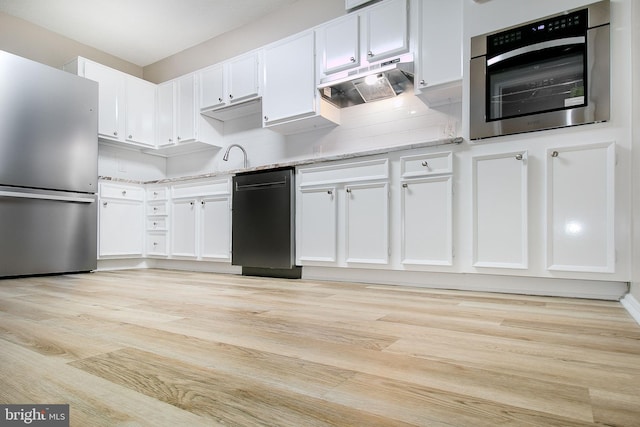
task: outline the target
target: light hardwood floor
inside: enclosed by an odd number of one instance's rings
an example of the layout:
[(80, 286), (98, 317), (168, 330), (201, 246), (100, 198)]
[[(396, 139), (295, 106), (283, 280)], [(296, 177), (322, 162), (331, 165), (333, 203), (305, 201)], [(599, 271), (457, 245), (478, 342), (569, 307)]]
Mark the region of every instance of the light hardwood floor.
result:
[(157, 270), (128, 271), (0, 280), (0, 403), (70, 403), (72, 426), (475, 426), (640, 426), (640, 328), (618, 302), (492, 294), (374, 285), (268, 279)]

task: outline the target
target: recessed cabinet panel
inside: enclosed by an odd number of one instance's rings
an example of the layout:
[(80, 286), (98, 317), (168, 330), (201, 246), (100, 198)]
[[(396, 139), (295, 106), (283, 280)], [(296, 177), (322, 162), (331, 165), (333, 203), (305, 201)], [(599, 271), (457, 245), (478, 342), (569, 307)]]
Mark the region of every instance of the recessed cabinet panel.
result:
[(448, 175), (443, 177), (420, 179), (402, 182), (401, 205), (402, 222), (401, 224), (402, 264), (429, 265), (452, 265), (452, 176)]
[(230, 103), (235, 103), (259, 96), (259, 62), (258, 53), (253, 54), (247, 55), (229, 61), (228, 66), (229, 73), (228, 92), (228, 99)]
[(158, 85), (158, 146), (170, 145), (174, 144), (175, 122), (174, 118), (175, 116), (175, 84), (172, 82)]
[(143, 250), (143, 229), (144, 208), (142, 201), (114, 199), (100, 199), (99, 222), (99, 257), (119, 257), (142, 256)]
[(346, 219), (345, 223), (346, 227), (346, 262), (353, 263), (387, 264), (389, 256), (389, 238), (388, 234), (389, 214), (388, 202), (389, 198), (388, 183), (374, 183), (372, 184), (348, 185), (345, 190)]
[(527, 152), (516, 153), (502, 153), (497, 155), (477, 157), (473, 157), (473, 266), (478, 267), (510, 268), (523, 269), (528, 268), (527, 187)]
[(307, 262), (337, 262), (337, 212), (336, 187), (321, 187), (323, 188), (301, 189), (298, 196), (300, 198), (298, 216), (300, 223), (298, 229), (298, 245), (297, 249), (299, 261), (303, 264)]
[(201, 243), (200, 254), (201, 258), (221, 260), (230, 260), (230, 235), (231, 225), (230, 196), (224, 196), (222, 197), (205, 197), (200, 200), (201, 220)]
[(177, 142), (187, 142), (196, 140), (195, 129), (195, 76), (193, 74), (180, 78), (177, 82)]
[(360, 65), (359, 37), (360, 31), (360, 18), (358, 14), (352, 14), (334, 21), (321, 28), (321, 33), (324, 43), (323, 68), (323, 73), (328, 74)]
[(126, 81), (126, 134), (125, 138), (127, 141), (150, 146), (155, 146), (156, 137), (155, 133), (156, 127), (156, 85), (133, 77), (127, 76)]
[(408, 23), (407, 0), (392, 0), (372, 7), (367, 13), (367, 50), (366, 54), (369, 62), (374, 62), (395, 55), (407, 52), (409, 48), (408, 35)]
[(265, 48), (265, 83), (263, 99), (263, 106), (264, 122), (266, 126), (285, 120), (299, 118), (315, 114), (316, 110), (315, 51), (315, 37), (313, 31), (309, 31)]
[(194, 258), (197, 256), (196, 249), (196, 201), (192, 199), (187, 200), (175, 200), (172, 202), (171, 223), (172, 242), (171, 247), (171, 255), (181, 257), (190, 257)]
[(223, 64), (218, 64), (203, 70), (199, 73), (200, 83), (200, 108), (203, 109), (214, 108), (226, 105), (224, 82), (224, 68)]
[(547, 228), (548, 270), (554, 270), (614, 273), (615, 267), (614, 221), (615, 185), (615, 143), (605, 143), (586, 146), (551, 149), (547, 151)]
[(125, 104), (125, 80), (124, 75), (108, 67), (89, 61), (84, 61), (84, 77), (95, 81), (99, 83), (99, 112), (98, 131), (99, 135), (116, 140), (123, 136), (124, 129), (122, 125), (124, 117), (123, 113)]

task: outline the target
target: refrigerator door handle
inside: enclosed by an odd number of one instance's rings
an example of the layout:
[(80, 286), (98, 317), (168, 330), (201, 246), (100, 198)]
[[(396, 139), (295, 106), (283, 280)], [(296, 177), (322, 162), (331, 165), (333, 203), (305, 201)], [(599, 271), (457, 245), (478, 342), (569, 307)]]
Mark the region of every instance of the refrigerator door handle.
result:
[(0, 197), (19, 198), (32, 199), (49, 200), (66, 202), (89, 203), (94, 203), (96, 199), (87, 197), (77, 197), (69, 196), (53, 195), (34, 193), (30, 193), (7, 191), (0, 191)]

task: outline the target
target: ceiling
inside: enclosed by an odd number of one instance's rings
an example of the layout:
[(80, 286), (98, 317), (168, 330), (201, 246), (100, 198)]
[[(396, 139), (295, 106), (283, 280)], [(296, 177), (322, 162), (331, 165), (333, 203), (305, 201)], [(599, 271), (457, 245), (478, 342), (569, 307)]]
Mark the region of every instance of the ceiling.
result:
[(143, 67), (224, 33), (247, 24), (278, 9), (293, 4), (298, 0), (0, 0), (0, 11), (24, 20)]

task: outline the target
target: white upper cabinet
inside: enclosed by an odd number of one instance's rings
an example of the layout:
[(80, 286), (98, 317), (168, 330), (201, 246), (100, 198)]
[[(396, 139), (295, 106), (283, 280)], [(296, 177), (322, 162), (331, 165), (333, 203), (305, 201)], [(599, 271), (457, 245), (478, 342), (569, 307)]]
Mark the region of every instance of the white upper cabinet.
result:
[(151, 83), (95, 62), (80, 57), (65, 66), (66, 70), (95, 81), (99, 83), (99, 109), (98, 132), (100, 140), (121, 143), (142, 148), (155, 147), (156, 141), (156, 85)]
[(350, 14), (343, 18), (337, 19), (325, 25), (319, 32), (319, 37), (323, 37), (324, 47), (322, 62), (323, 66), (323, 73), (328, 74), (361, 65), (360, 64), (360, 16), (357, 14)]
[(339, 119), (339, 111), (325, 101), (321, 101), (316, 89), (315, 35), (314, 31), (306, 31), (267, 46), (264, 51), (265, 77), (262, 105), (263, 109), (263, 126), (285, 134), (295, 133), (315, 128), (337, 125)]
[(126, 76), (126, 139), (131, 142), (149, 146), (155, 146), (156, 142), (156, 101), (157, 85), (130, 76)]
[(227, 104), (225, 93), (224, 80), (224, 64), (217, 64), (200, 71), (198, 74), (200, 81), (200, 107), (201, 111), (223, 107)]
[(160, 84), (158, 88), (158, 115), (159, 119), (158, 132), (158, 153), (168, 155), (192, 152), (218, 146), (222, 133), (222, 123), (218, 123), (212, 119), (207, 119), (201, 116), (197, 107), (198, 84), (195, 73), (191, 73), (173, 80)]
[(429, 105), (436, 105), (461, 101), (462, 94), (463, 46), (462, 40), (463, 30), (462, 26), (463, 14), (462, 0), (421, 0), (420, 4), (419, 17), (419, 51), (415, 84), (417, 94)]
[(409, 29), (407, 0), (388, 0), (326, 23), (318, 28), (318, 45), (322, 55), (322, 73), (326, 75), (374, 63), (409, 51)]
[(125, 74), (118, 71), (94, 62), (79, 58), (78, 70), (80, 75), (84, 77), (99, 83), (99, 111), (98, 130), (99, 136), (112, 140), (117, 141), (122, 139), (125, 132), (124, 124), (125, 98)]
[(257, 101), (261, 95), (261, 80), (262, 74), (261, 70), (262, 60), (262, 51), (255, 51), (237, 57), (223, 63), (217, 64), (199, 71), (197, 75), (200, 89), (199, 104), (200, 112), (210, 117), (224, 121), (260, 112), (260, 102), (247, 103), (253, 100)]
[(408, 27), (408, 17), (407, 0), (390, 0), (374, 6), (363, 13), (366, 20), (367, 36), (366, 41), (367, 45), (366, 54), (369, 62), (375, 62), (389, 57), (395, 55), (407, 52), (409, 50)]

